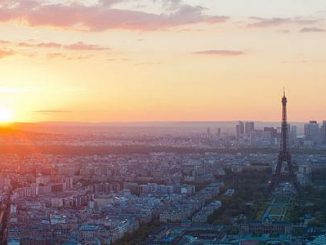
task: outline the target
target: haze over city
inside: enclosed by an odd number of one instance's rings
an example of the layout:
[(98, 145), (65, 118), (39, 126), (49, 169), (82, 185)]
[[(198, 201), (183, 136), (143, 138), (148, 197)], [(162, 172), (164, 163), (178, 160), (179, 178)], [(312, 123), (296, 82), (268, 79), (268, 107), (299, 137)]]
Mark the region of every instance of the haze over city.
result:
[(130, 1), (125, 0), (73, 1), (6, 0), (0, 2), (0, 74), (0, 110), (3, 116), (0, 120), (25, 122), (54, 121), (116, 122), (131, 121), (222, 121), (239, 120), (279, 121), (279, 95), (284, 85), (291, 100), (290, 108), (291, 121), (322, 120), (325, 113), (325, 54), (326, 26), (325, 19), (326, 3), (322, 0), (271, 0), (222, 0), (218, 1), (200, 0), (162, 0), (152, 1), (148, 0)]

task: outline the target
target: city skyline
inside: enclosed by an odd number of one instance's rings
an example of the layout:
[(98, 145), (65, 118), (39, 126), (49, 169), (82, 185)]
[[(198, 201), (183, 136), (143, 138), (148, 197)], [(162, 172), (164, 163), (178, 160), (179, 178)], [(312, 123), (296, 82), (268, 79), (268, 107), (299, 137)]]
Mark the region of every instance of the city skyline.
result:
[(228, 121), (247, 120), (276, 122), (280, 120), (278, 102), (281, 89), (285, 86), (291, 102), (289, 106), (291, 122), (303, 122), (314, 120), (323, 121), (326, 113), (324, 96), (325, 84), (324, 55), (326, 51), (323, 47), (326, 29), (325, 16), (326, 4), (320, 0), (307, 1), (277, 0), (272, 2), (253, 0), (249, 3), (235, 0), (214, 2), (205, 0), (181, 1), (177, 0), (139, 1), (135, 2), (123, 0), (79, 1), (52, 0), (48, 1), (31, 0), (25, 1), (7, 0), (0, 3), (0, 32), (2, 36), (0, 43), (0, 70), (2, 77), (0, 84), (0, 121), (36, 122), (51, 121), (92, 122), (185, 121)]
[(326, 244), (326, 99), (326, 69), (326, 0), (69, 0), (0, 0), (0, 245), (147, 245), (164, 244), (187, 245), (195, 244), (264, 245), (272, 244), (309, 245)]

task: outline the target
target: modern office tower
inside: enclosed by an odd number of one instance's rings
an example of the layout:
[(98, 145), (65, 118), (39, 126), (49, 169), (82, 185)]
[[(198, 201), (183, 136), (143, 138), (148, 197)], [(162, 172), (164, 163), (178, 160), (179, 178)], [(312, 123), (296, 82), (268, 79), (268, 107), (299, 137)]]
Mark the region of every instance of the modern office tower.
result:
[(321, 140), (321, 142), (322, 144), (326, 144), (326, 121), (323, 121), (322, 124), (320, 132)]
[(246, 122), (245, 125), (245, 134), (246, 136), (250, 136), (253, 131), (255, 130), (255, 126), (254, 122)]
[(320, 129), (318, 124), (317, 121), (310, 121), (310, 122), (304, 125), (304, 131), (305, 139), (310, 141), (314, 144), (318, 144), (320, 141)]
[(209, 144), (213, 143), (213, 139), (214, 139), (211, 129), (212, 128), (207, 128), (206, 139)]
[(211, 129), (209, 128), (207, 128), (207, 138), (211, 138)]
[(290, 129), (289, 139), (290, 141), (290, 145), (295, 145), (297, 141), (297, 126), (291, 126)]
[(217, 137), (220, 138), (221, 136), (221, 128), (218, 128), (217, 131)]
[(245, 127), (243, 122), (241, 121), (240, 120), (237, 126), (236, 124), (236, 134), (237, 138), (239, 138), (243, 136), (245, 131)]
[(236, 137), (239, 138), (240, 138), (241, 134), (240, 131), (240, 125), (236, 125)]
[[(277, 129), (273, 127), (265, 127), (264, 130), (265, 133), (269, 133), (270, 135), (270, 137), (269, 142), (270, 140), (270, 145), (275, 145), (277, 141), (278, 135)], [(268, 135), (264, 134), (266, 135), (265, 137)]]

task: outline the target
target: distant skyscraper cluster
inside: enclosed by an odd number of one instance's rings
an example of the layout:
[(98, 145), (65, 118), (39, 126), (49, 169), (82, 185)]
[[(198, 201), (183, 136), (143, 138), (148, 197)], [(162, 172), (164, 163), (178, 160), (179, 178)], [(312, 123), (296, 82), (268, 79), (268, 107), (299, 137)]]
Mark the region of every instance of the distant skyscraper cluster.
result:
[(245, 137), (250, 137), (251, 133), (254, 132), (255, 128), (255, 123), (253, 122), (245, 122), (239, 121), (239, 122), (236, 126), (236, 134), (238, 138)]
[[(281, 129), (279, 128), (269, 127), (265, 127), (262, 129), (255, 129), (255, 123), (251, 121), (245, 122), (239, 121), (235, 128), (236, 132), (236, 138), (239, 145), (265, 146), (271, 146), (279, 144)], [(292, 126), (288, 125), (289, 138), (290, 144), (294, 144), (296, 140), (297, 136), (297, 130), (296, 126)]]
[(305, 124), (304, 127), (304, 140), (303, 144), (307, 146), (312, 145), (312, 146), (315, 145), (326, 144), (326, 121), (323, 121), (320, 127), (317, 121), (310, 121), (310, 122)]
[[(260, 129), (255, 128), (255, 122), (247, 122), (239, 121), (235, 127), (235, 131), (236, 139), (239, 145), (266, 146), (276, 146), (280, 143), (280, 139), (281, 127), (264, 127)], [(294, 146), (302, 147), (306, 147), (321, 146), (326, 145), (326, 121), (324, 121), (320, 124), (316, 121), (310, 121), (302, 126), (300, 126), (300, 130), (298, 130), (298, 125), (292, 125), (288, 124), (288, 135), (289, 145)]]

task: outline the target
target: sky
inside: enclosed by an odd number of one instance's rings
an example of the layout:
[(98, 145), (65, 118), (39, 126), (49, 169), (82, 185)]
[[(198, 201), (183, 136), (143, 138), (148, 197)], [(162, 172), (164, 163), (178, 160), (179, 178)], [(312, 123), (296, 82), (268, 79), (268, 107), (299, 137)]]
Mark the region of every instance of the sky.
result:
[(0, 0), (0, 115), (0, 119), (24, 122), (58, 121), (113, 122), (138, 121), (218, 121), (241, 120), (280, 121), (282, 89), (286, 88), (290, 121), (326, 120), (326, 19), (326, 1), (320, 0), (130, 0)]

